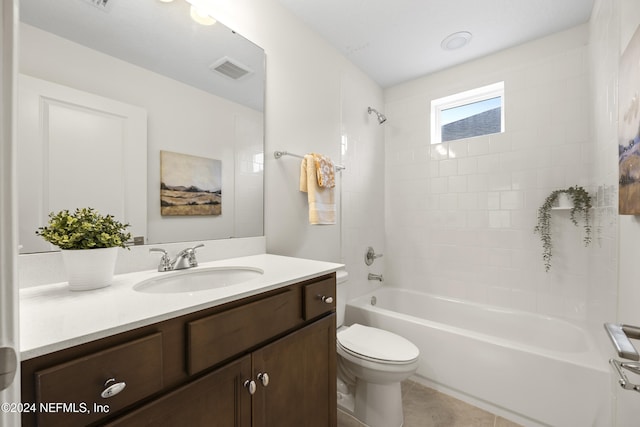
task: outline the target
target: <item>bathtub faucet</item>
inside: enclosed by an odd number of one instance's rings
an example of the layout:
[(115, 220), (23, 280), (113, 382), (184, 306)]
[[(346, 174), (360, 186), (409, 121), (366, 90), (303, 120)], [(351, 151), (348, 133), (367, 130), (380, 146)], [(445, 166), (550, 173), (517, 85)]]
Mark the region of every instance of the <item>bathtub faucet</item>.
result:
[(381, 273), (380, 275), (369, 273), (368, 276), (368, 280), (376, 280), (382, 282), (383, 282), (383, 276)]

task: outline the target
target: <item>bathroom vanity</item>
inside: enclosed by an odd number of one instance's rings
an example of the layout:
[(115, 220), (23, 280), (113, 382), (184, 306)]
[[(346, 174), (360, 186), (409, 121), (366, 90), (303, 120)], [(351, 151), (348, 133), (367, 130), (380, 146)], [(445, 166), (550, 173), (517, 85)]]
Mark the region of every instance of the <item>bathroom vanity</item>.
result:
[[(138, 292), (132, 289), (136, 283), (162, 273), (146, 272), (123, 275), (109, 289), (71, 294), (62, 284), (23, 290), (21, 297), (23, 328), (22, 374), (23, 426), (73, 426), (96, 425), (123, 426), (157, 425), (222, 426), (336, 426), (335, 270), (341, 265), (269, 255), (258, 255), (210, 263), (215, 266), (244, 265), (261, 269), (264, 273), (256, 279), (219, 289), (155, 295)], [(119, 301), (134, 313), (116, 308)], [(109, 316), (109, 309), (119, 310), (119, 315)], [(98, 319), (92, 325), (91, 315)]]

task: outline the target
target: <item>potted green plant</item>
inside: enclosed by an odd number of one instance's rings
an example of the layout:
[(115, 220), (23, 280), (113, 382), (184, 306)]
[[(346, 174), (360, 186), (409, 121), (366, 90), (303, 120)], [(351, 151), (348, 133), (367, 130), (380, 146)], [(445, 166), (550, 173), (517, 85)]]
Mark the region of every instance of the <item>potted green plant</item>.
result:
[(131, 234), (125, 230), (130, 226), (118, 221), (111, 215), (102, 215), (92, 208), (78, 208), (72, 214), (67, 210), (63, 210), (57, 213), (50, 213), (48, 225), (37, 229), (36, 234), (61, 249), (68, 277), (70, 290), (84, 290), (95, 289), (107, 286), (112, 282), (114, 273), (118, 247), (126, 248), (125, 243), (131, 238)]
[(549, 271), (551, 266), (552, 250), (551, 227), (551, 212), (560, 197), (565, 195), (569, 197), (570, 201), (570, 207), (565, 208), (570, 210), (570, 218), (572, 223), (578, 227), (578, 216), (581, 215), (584, 220), (584, 229), (585, 235), (583, 241), (587, 247), (591, 241), (591, 228), (589, 212), (592, 207), (592, 199), (588, 192), (582, 187), (577, 185), (572, 187), (552, 191), (538, 210), (537, 220), (537, 224), (534, 228), (534, 232), (539, 234), (542, 242), (543, 250), (542, 256), (545, 267), (545, 271)]

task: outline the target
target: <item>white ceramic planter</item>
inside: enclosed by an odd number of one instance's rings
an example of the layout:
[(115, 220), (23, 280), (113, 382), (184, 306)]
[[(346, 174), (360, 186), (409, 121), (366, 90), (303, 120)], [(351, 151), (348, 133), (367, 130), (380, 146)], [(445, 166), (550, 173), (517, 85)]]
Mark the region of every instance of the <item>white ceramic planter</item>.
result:
[(110, 285), (113, 280), (118, 247), (106, 248), (70, 250), (62, 250), (62, 254), (68, 279), (69, 287), (71, 291), (82, 291), (102, 288)]
[(562, 193), (558, 194), (557, 199), (558, 208), (567, 209), (569, 209), (573, 207), (573, 201), (570, 195), (566, 193)]

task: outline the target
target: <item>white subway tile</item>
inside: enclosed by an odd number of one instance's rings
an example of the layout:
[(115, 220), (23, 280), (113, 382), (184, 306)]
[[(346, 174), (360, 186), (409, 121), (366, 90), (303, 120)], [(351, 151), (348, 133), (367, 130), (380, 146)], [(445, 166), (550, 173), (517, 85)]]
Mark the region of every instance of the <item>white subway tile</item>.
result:
[(467, 158), (463, 158), (458, 160), (458, 173), (461, 175), (469, 175), (477, 173), (477, 159), (474, 157), (469, 157)]
[(440, 176), (448, 176), (457, 175), (458, 169), (458, 160), (454, 159), (447, 160), (441, 160), (439, 166), (439, 170)]
[(478, 173), (494, 173), (500, 170), (500, 154), (490, 154), (488, 155), (484, 155), (477, 157), (478, 164), (477, 162)]
[(508, 211), (496, 210), (498, 211), (489, 211), (489, 224), (490, 228), (509, 228), (511, 225), (511, 221), (510, 212)]
[(511, 174), (507, 172), (502, 173), (498, 172), (496, 173), (490, 173), (488, 176), (488, 187), (490, 191), (502, 191), (511, 190), (511, 184), (512, 180), (511, 178)]
[(453, 193), (460, 193), (467, 192), (467, 176), (449, 176), (449, 191)]
[(473, 192), (484, 192), (488, 190), (488, 174), (477, 174), (475, 175), (470, 175), (468, 181), (468, 191)]
[(478, 156), (490, 153), (489, 152), (489, 148), (490, 136), (484, 136), (482, 137), (474, 138), (469, 142), (468, 149), (468, 156)]
[(448, 178), (446, 177), (440, 177), (438, 178), (432, 178), (430, 181), (430, 192), (435, 194), (444, 193), (448, 192)]
[(441, 144), (436, 144), (430, 145), (430, 158), (433, 160), (440, 160), (447, 159), (448, 157), (448, 143), (439, 143)]
[(448, 155), (450, 159), (457, 158), (463, 158), (468, 156), (468, 146), (471, 142), (467, 139), (463, 139), (465, 140), (461, 140), (453, 141), (449, 142), (449, 151)]
[(500, 209), (505, 210), (514, 210), (523, 208), (524, 200), (523, 193), (519, 191), (501, 191), (500, 194)]

